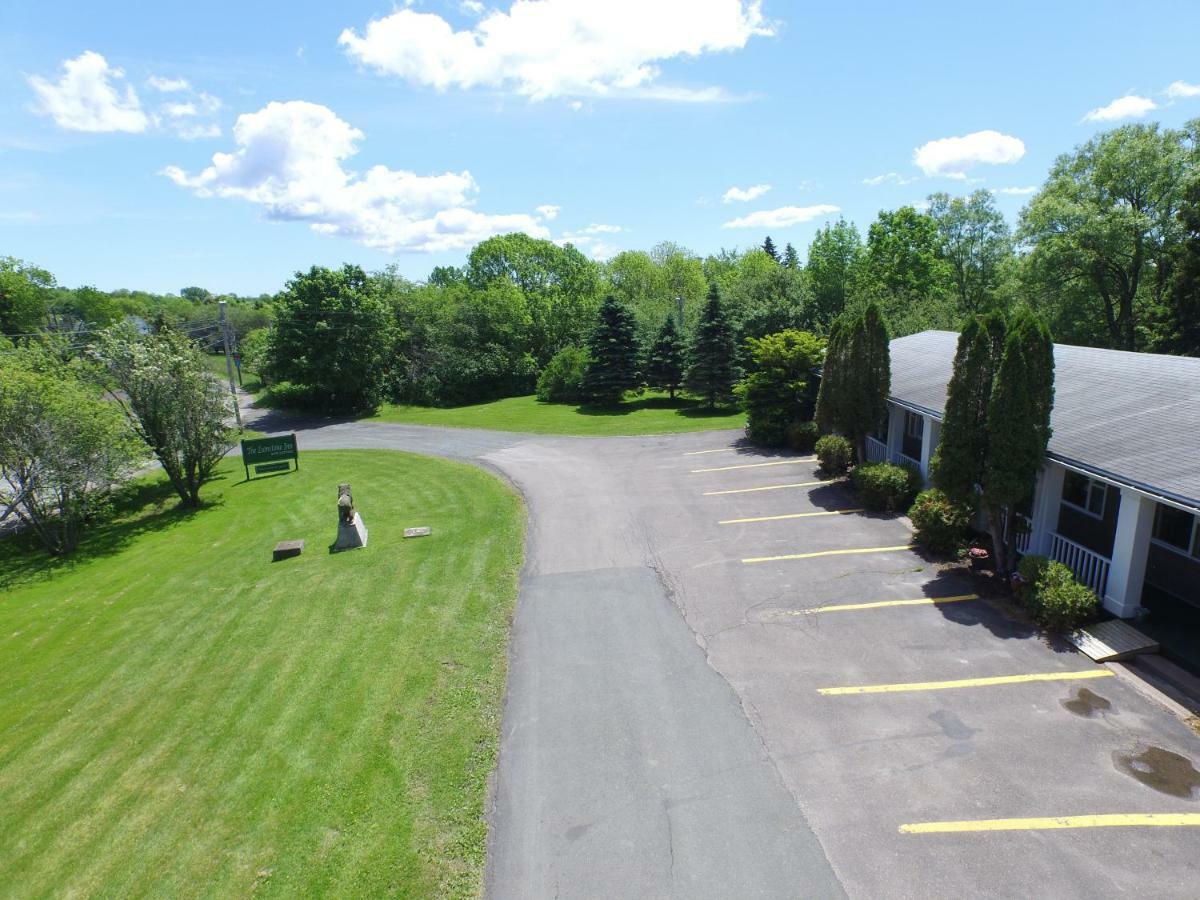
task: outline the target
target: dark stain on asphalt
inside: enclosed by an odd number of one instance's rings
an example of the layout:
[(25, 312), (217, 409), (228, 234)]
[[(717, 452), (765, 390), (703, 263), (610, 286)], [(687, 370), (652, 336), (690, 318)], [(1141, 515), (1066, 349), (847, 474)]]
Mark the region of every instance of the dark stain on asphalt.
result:
[(1123, 754), (1118, 751), (1113, 754), (1114, 765), (1118, 770), (1130, 775), (1143, 784), (1159, 792), (1185, 799), (1196, 799), (1200, 794), (1200, 774), (1188, 758), (1160, 747), (1150, 746), (1138, 752)]
[(1060, 701), (1063, 707), (1075, 715), (1088, 718), (1092, 718), (1097, 715), (1111, 710), (1112, 706), (1110, 701), (1086, 688), (1079, 688), (1075, 693), (1074, 697)]
[(976, 729), (971, 728), (961, 721), (957, 715), (949, 710), (940, 710), (929, 715), (929, 719), (941, 728), (945, 736), (953, 740), (968, 740), (976, 733)]

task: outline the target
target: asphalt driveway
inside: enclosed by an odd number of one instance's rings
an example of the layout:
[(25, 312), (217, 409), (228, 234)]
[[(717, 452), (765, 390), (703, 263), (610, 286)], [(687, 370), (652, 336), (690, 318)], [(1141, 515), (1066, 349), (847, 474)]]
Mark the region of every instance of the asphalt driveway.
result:
[[(1104, 815), (1200, 813), (1200, 783), (1191, 784), (1200, 739), (1172, 714), (1074, 651), (1048, 643), (1002, 607), (971, 598), (970, 580), (942, 574), (908, 546), (911, 537), (901, 520), (855, 513), (853, 498), (840, 484), (822, 484), (813, 462), (739, 448), (736, 433), (594, 439), (539, 437), (378, 424), (334, 423), (301, 431), (300, 447), (393, 447), (475, 460), (511, 478), (530, 504), (530, 537), (510, 650), (511, 670), (494, 794), (487, 891), (496, 897), (774, 897), (1085, 896), (1121, 892), (1193, 897), (1200, 878), (1200, 829), (1192, 827), (1029, 827), (1009, 821)], [(947, 833), (937, 822), (999, 822)]]

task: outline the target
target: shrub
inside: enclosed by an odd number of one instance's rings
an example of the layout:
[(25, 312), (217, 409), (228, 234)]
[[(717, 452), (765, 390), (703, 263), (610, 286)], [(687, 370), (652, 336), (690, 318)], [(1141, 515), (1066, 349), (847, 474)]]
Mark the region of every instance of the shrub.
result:
[(845, 473), (851, 462), (853, 451), (850, 441), (845, 437), (838, 435), (825, 435), (816, 441), (814, 449), (820, 463), (821, 470), (828, 474), (841, 475)]
[(908, 513), (914, 527), (914, 541), (936, 554), (949, 555), (957, 549), (964, 539), (972, 514), (969, 505), (952, 501), (944, 492), (936, 488), (923, 491), (917, 495)]
[(850, 480), (864, 507), (871, 510), (890, 512), (908, 508), (922, 485), (923, 478), (919, 470), (909, 465), (901, 466), (886, 462), (878, 462), (858, 466), (850, 473)]
[(794, 451), (802, 453), (809, 453), (813, 451), (816, 442), (820, 436), (819, 428), (813, 420), (803, 422), (794, 422), (786, 429), (786, 438), (787, 446)]
[(589, 360), (587, 349), (574, 346), (567, 346), (554, 355), (542, 372), (537, 381), (536, 395), (538, 399), (544, 402), (561, 403), (578, 403), (581, 398), (581, 385)]
[(1019, 571), (1023, 581), (1019, 596), (1037, 624), (1049, 630), (1062, 631), (1073, 629), (1095, 615), (1099, 605), (1097, 595), (1084, 585), (1077, 582), (1071, 570), (1062, 563), (1037, 556), (1027, 556), (1020, 562)]
[(737, 386), (736, 394), (747, 410), (747, 436), (751, 442), (767, 446), (783, 446), (787, 441), (787, 432), (791, 423), (811, 418), (814, 406), (811, 374), (822, 357), (823, 342), (813, 334), (790, 329), (757, 338), (748, 338), (746, 343), (755, 369)]

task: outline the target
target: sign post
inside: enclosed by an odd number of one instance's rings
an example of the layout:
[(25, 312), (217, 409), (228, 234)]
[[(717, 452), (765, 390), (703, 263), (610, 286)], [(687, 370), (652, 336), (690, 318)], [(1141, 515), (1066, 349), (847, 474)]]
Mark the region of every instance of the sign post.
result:
[(294, 463), (297, 471), (299, 467), (298, 448), (295, 434), (259, 439), (242, 439), (241, 444), (243, 462), (246, 470), (246, 479), (250, 481), (250, 467), (253, 466), (256, 475), (271, 472), (289, 471), (289, 462)]

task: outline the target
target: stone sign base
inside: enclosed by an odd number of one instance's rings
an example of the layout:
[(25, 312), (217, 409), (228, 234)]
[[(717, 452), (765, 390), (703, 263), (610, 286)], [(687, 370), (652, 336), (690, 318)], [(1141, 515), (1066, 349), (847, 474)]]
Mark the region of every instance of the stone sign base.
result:
[(359, 514), (355, 512), (351, 524), (339, 524), (336, 542), (333, 548), (336, 551), (365, 547), (368, 541), (368, 531)]
[(277, 543), (273, 551), (273, 561), (278, 561), (300, 555), (303, 551), (304, 547), (304, 540), (288, 540)]

